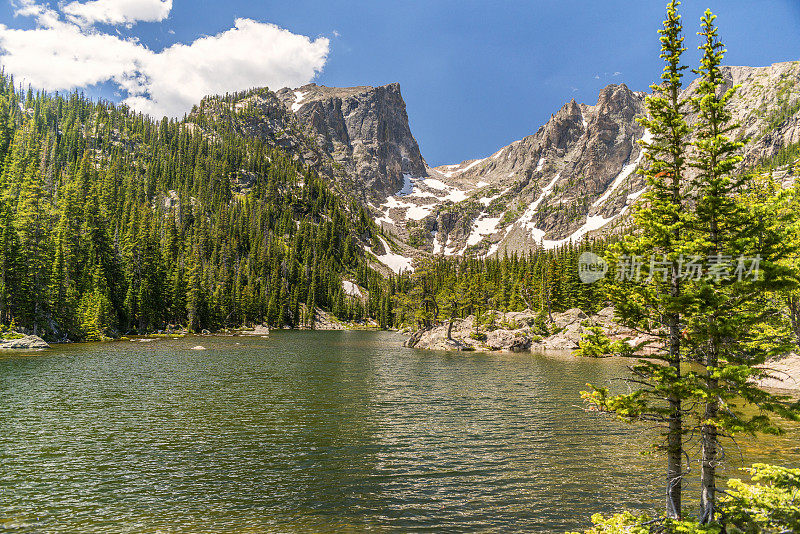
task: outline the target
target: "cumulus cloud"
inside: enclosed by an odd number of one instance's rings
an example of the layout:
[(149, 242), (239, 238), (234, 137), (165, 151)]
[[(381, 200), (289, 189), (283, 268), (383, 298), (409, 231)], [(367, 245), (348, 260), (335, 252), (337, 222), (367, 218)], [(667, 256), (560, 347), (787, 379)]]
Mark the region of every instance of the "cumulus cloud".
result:
[(178, 44), (143, 59), (141, 71), (147, 80), (134, 79), (125, 87), (133, 96), (127, 100), (135, 108), (157, 115), (161, 109), (170, 110), (173, 116), (206, 95), (264, 85), (276, 88), (302, 85), (312, 79), (322, 68), (326, 60), (329, 48), (329, 40), (321, 37), (312, 42), (308, 37), (295, 34), (271, 24), (260, 23), (249, 19), (236, 19), (234, 28), (216, 35), (199, 39), (188, 45)]
[(159, 52), (152, 51), (136, 39), (108, 34), (75, 22), (48, 8), (27, 0), (18, 5), (17, 14), (35, 18), (37, 27), (30, 30), (11, 29), (0, 24), (0, 60), (7, 71), (35, 87), (48, 90), (67, 90), (110, 81), (116, 84), (126, 95), (123, 101), (135, 109), (156, 116), (180, 117), (204, 96), (263, 86), (277, 89), (286, 86), (295, 87), (309, 82), (324, 67), (329, 49), (329, 39), (321, 37), (314, 40), (267, 23), (246, 19), (237, 19), (233, 28), (215, 35), (200, 38), (189, 44), (176, 44)]
[(89, 25), (97, 23), (111, 24), (115, 25), (122, 24), (129, 26), (139, 21), (148, 22), (158, 22), (167, 18), (172, 8), (173, 0), (94, 0), (83, 3), (74, 1), (64, 6), (62, 11), (70, 21), (84, 25)]

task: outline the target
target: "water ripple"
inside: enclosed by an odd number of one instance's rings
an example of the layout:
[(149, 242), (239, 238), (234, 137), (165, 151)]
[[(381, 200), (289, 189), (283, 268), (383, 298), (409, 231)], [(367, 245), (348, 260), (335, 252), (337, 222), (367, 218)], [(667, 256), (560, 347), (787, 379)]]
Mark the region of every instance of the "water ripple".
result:
[[(69, 533), (442, 532), (555, 532), (582, 527), (592, 513), (617, 508), (648, 509), (661, 504), (661, 467), (657, 458), (636, 454), (654, 438), (650, 432), (583, 412), (578, 394), (588, 380), (602, 382), (624, 371), (622, 363), (535, 355), (436, 354), (403, 349), (397, 335), (359, 332), (276, 332), (270, 339), (203, 338), (204, 352), (190, 351), (196, 339), (66, 346), (35, 355), (4, 356), (0, 364), (0, 531)], [(797, 462), (796, 433), (765, 445), (745, 445), (747, 459), (779, 459)]]

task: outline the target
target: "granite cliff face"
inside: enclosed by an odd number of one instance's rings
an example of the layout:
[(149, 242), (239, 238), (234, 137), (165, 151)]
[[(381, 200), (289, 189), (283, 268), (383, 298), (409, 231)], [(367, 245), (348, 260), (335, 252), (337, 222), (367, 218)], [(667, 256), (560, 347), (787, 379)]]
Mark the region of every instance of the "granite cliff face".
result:
[(293, 112), (296, 118), (320, 147), (348, 172), (359, 183), (366, 198), (373, 200), (381, 199), (401, 189), (404, 183), (404, 176), (425, 176), (426, 168), (417, 143), (410, 130), (408, 117), (399, 84), (393, 83), (385, 86), (375, 87), (330, 88), (311, 84), (293, 90), (285, 88), (277, 92), (277, 96), (286, 107)]

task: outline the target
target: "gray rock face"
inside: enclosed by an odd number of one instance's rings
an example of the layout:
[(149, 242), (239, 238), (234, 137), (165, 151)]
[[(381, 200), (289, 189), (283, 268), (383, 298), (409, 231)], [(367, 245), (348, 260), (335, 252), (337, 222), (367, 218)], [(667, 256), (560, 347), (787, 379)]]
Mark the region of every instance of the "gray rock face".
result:
[(293, 90), (285, 88), (277, 92), (278, 97), (288, 109), (294, 113), (300, 123), (309, 130), (317, 144), (350, 172), (370, 199), (382, 199), (402, 189), (404, 185), (404, 175), (422, 177), (426, 175), (426, 166), (416, 141), (411, 133), (405, 103), (402, 97), (399, 84), (393, 83), (385, 86), (375, 87), (330, 88), (311, 84)]
[(34, 335), (29, 335), (18, 339), (7, 340), (5, 339), (0, 339), (0, 349), (23, 349), (27, 350), (34, 349), (43, 349), (50, 348), (49, 344), (39, 337)]
[[(781, 148), (800, 141), (800, 60), (761, 67), (730, 66), (722, 67), (723, 75), (727, 82), (724, 91), (735, 85), (740, 86), (731, 102), (734, 123), (738, 123), (739, 127), (730, 135), (746, 142), (743, 152), (743, 167), (751, 167), (762, 159), (774, 157)], [(695, 79), (684, 92), (683, 98), (691, 96), (697, 91), (698, 83)]]
[[(472, 251), (480, 253), (526, 250), (548, 241), (579, 237), (588, 232), (587, 216), (611, 218), (629, 203), (626, 196), (607, 197), (595, 204), (610, 188), (616, 189), (615, 181), (632, 173), (631, 164), (640, 160), (641, 150), (636, 142), (644, 136), (643, 128), (634, 120), (644, 112), (644, 93), (633, 92), (623, 84), (607, 86), (600, 94), (597, 103), (592, 106), (569, 101), (534, 134), (501, 149), (487, 158), (438, 167), (429, 171), (430, 177), (446, 185), (438, 196), (424, 182), (417, 184), (419, 191), (401, 200), (428, 208), (430, 215), (412, 227), (424, 227), (421, 238), (432, 239), (430, 250), (448, 255)], [(408, 222), (396, 221), (395, 227), (408, 230)], [(397, 219), (401, 213), (386, 211), (387, 218)], [(405, 212), (413, 218), (413, 208)]]
[[(429, 169), (430, 178), (440, 182), (431, 187), (430, 180), (416, 182), (409, 196), (389, 198), (381, 207), (381, 224), (427, 251), (446, 255), (479, 254), (501, 254), (505, 251), (526, 251), (537, 245), (548, 248), (596, 234), (625, 231), (632, 208), (645, 190), (644, 179), (634, 172), (645, 162), (638, 142), (647, 134), (635, 119), (645, 114), (645, 93), (632, 91), (622, 84), (608, 86), (601, 91), (595, 106), (568, 102), (535, 133), (500, 149), (489, 157)], [(776, 156), (783, 148), (800, 141), (800, 61), (761, 67), (723, 67), (723, 74), (728, 80), (727, 87), (741, 85), (731, 103), (734, 121), (741, 125), (731, 134), (746, 143), (740, 169), (750, 168), (760, 161)], [(698, 85), (695, 80), (687, 86), (682, 95), (685, 100), (695, 94)], [(786, 178), (790, 182), (794, 177), (790, 171)]]

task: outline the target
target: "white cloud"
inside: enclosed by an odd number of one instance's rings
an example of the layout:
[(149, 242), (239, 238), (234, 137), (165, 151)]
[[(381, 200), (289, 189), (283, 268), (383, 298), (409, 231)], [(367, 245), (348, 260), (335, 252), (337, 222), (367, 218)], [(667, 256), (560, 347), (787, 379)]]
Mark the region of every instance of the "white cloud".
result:
[(249, 19), (236, 19), (234, 28), (216, 35), (199, 39), (189, 45), (177, 44), (157, 54), (150, 54), (143, 60), (142, 71), (148, 80), (134, 79), (126, 88), (132, 96), (126, 101), (137, 109), (157, 115), (165, 109), (169, 115), (176, 116), (181, 114), (204, 96), (266, 85), (275, 89), (287, 86), (294, 87), (308, 83), (325, 63), (329, 48), (329, 39), (319, 38), (314, 41), (271, 24), (260, 23)]
[(57, 24), (59, 16), (57, 12), (54, 11), (47, 6), (36, 4), (34, 0), (20, 0), (11, 4), (15, 6), (14, 16), (34, 17), (40, 27), (51, 27)]
[(138, 63), (148, 51), (133, 40), (125, 40), (115, 36), (97, 33), (84, 33), (76, 26), (57, 21), (50, 26), (27, 30), (10, 29), (0, 25), (0, 46), (2, 53), (0, 60), (7, 71), (35, 87), (50, 90), (64, 90), (122, 78), (127, 73), (136, 71)]
[(64, 6), (62, 11), (70, 21), (84, 25), (89, 25), (97, 23), (131, 25), (137, 21), (152, 22), (158, 22), (167, 18), (172, 8), (173, 0), (93, 0), (85, 3), (74, 1)]
[(165, 115), (179, 118), (204, 96), (264, 86), (276, 89), (286, 86), (295, 87), (309, 82), (324, 67), (329, 49), (329, 39), (322, 37), (313, 40), (270, 24), (247, 19), (237, 19), (233, 28), (213, 36), (202, 37), (189, 44), (176, 44), (159, 52), (152, 51), (134, 38), (126, 38), (97, 31), (61, 18), (57, 12), (28, 0), (18, 3), (17, 15), (34, 17), (38, 27), (31, 30), (12, 29), (0, 24), (0, 60), (7, 72), (14, 74), (18, 81), (46, 90), (67, 90), (110, 81), (115, 83), (128, 94), (124, 101), (135, 109), (159, 117)]

